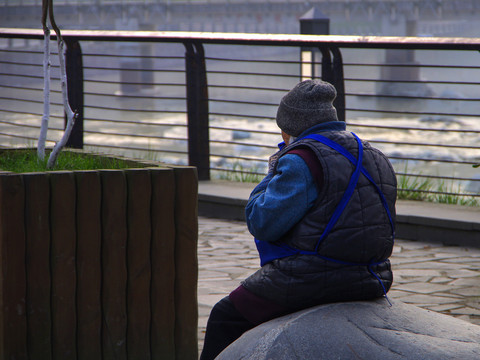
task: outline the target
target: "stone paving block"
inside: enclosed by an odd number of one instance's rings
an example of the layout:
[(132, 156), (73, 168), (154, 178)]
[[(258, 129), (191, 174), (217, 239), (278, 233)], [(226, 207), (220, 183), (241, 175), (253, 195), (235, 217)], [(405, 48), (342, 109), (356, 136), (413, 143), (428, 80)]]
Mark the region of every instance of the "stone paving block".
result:
[(454, 278), (462, 278), (475, 277), (479, 277), (480, 273), (479, 271), (472, 270), (466, 269), (457, 269), (448, 272), (448, 276)]
[(465, 301), (465, 297), (451, 293), (452, 292), (444, 292), (446, 293), (440, 292), (438, 292), (434, 294), (430, 294), (433, 296), (449, 297), (452, 298), (452, 301)]
[(480, 316), (480, 310), (478, 309), (473, 308), (469, 307), (462, 307), (458, 308), (450, 310), (451, 315), (452, 314), (467, 315), (473, 315)]
[(410, 292), (414, 293), (425, 294), (430, 294), (438, 292), (443, 292), (448, 291), (453, 288), (448, 285), (439, 284), (435, 284), (420, 282), (415, 282), (417, 283), (402, 284), (395, 287), (396, 289)]
[(480, 311), (480, 298), (477, 297), (476, 299), (474, 298), (471, 300), (467, 300), (465, 303), (466, 305), (476, 309), (479, 309)]
[(458, 260), (459, 256), (459, 255), (454, 253), (448, 252), (442, 252), (442, 250), (441, 249), (435, 248), (434, 250), (433, 257), (437, 260), (443, 260), (448, 262), (449, 260), (452, 261), (456, 262)]
[(452, 302), (452, 298), (450, 297), (438, 296), (434, 296), (422, 294), (412, 294), (412, 295), (404, 297), (401, 298), (402, 301), (406, 303), (418, 305), (418, 306), (423, 305), (431, 305), (448, 304)]
[(199, 284), (199, 286), (207, 288), (207, 287), (206, 287), (208, 283), (208, 288), (210, 290), (210, 294), (222, 294), (226, 295), (228, 294), (239, 285), (237, 280), (216, 280), (212, 283), (211, 281), (210, 283), (206, 282), (202, 284)]
[(449, 271), (462, 269), (465, 266), (462, 264), (452, 263), (448, 263), (437, 261), (431, 260), (433, 261), (425, 261), (419, 260), (418, 262), (414, 261), (407, 263), (405, 262), (397, 266), (396, 260), (391, 262), (400, 269), (404, 268), (417, 269), (427, 269), (431, 268), (441, 270), (447, 270)]
[(219, 260), (216, 261), (216, 262), (204, 265), (205, 268), (212, 269), (221, 268), (221, 269), (237, 267), (239, 266), (238, 261), (230, 260), (223, 261)]
[(220, 300), (228, 294), (214, 294), (204, 295), (198, 296), (198, 300), (199, 304), (203, 305), (207, 305), (211, 307), (217, 303)]
[(406, 296), (410, 296), (413, 294), (410, 292), (398, 290), (397, 290), (395, 286), (391, 288), (387, 295), (390, 297), (398, 299), (400, 299)]
[(473, 267), (479, 267), (480, 265), (480, 257), (476, 256), (457, 256), (457, 257), (450, 259), (448, 259), (443, 261), (447, 262), (464, 263), (468, 268)]
[(237, 274), (241, 274), (245, 273), (245, 272), (244, 268), (239, 266), (235, 267), (231, 267), (225, 266), (226, 267), (219, 268), (218, 271), (223, 273), (227, 273), (231, 275), (230, 276)]
[(433, 278), (429, 276), (403, 276), (395, 274), (394, 277), (394, 284), (399, 285), (403, 284), (407, 284), (416, 282), (427, 283)]
[(480, 290), (478, 286), (476, 287), (471, 287), (459, 289), (455, 289), (450, 291), (451, 293), (460, 295), (465, 296), (472, 296), (480, 298)]
[(430, 249), (431, 246), (421, 242), (408, 240), (402, 240), (402, 242), (400, 244), (397, 240), (396, 244), (403, 249), (409, 250), (420, 249), (424, 249), (427, 247), (429, 247)]
[(441, 276), (442, 274), (439, 270), (431, 269), (395, 269), (395, 265), (394, 264), (395, 276), (403, 276), (405, 277), (410, 276), (414, 276), (416, 277), (421, 276), (430, 277)]
[(457, 246), (448, 246), (444, 245), (438, 249), (439, 254), (440, 253), (455, 254), (458, 258), (467, 257), (477, 258), (477, 260), (480, 256), (480, 248), (467, 247)]
[[(412, 263), (413, 265), (421, 263), (429, 263), (434, 261), (437, 260), (430, 256), (416, 257), (412, 257), (407, 254), (401, 254), (403, 255), (398, 255), (394, 256), (395, 262), (391, 264), (399, 268), (411, 268)], [(427, 267), (428, 269), (428, 264)]]
[(459, 304), (453, 303), (451, 304), (446, 304), (434, 306), (429, 306), (428, 309), (439, 312), (450, 312), (450, 311), (455, 309), (462, 308), (463, 306)]
[(395, 275), (394, 282), (395, 285), (409, 284), (415, 282), (428, 283), (431, 279), (432, 281), (432, 277), (428, 276), (399, 276)]
[(229, 278), (224, 272), (220, 271), (203, 270), (201, 274), (199, 274), (199, 279), (203, 279), (207, 278), (212, 279), (219, 279), (223, 278), (227, 279)]
[(452, 280), (451, 278), (445, 277), (435, 277), (430, 280), (431, 283), (447, 283), (452, 285), (454, 284), (451, 284)]
[(403, 249), (398, 255), (399, 257), (406, 256), (412, 258), (416, 257), (420, 258), (421, 257), (425, 257), (429, 259), (437, 259), (437, 254), (434, 249), (430, 249), (428, 250), (432, 250), (427, 253), (426, 253), (425, 249), (421, 248), (423, 249), (407, 250)]

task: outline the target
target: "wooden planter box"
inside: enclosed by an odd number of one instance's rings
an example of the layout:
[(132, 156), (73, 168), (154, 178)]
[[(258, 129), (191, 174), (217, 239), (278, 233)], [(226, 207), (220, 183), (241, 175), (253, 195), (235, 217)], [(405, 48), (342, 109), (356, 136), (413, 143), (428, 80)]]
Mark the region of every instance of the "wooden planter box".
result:
[(4, 173), (0, 175), (0, 359), (198, 359), (197, 328), (197, 193), (198, 183), (196, 169), (192, 167), (159, 167), (121, 170), (34, 173), (22, 174)]

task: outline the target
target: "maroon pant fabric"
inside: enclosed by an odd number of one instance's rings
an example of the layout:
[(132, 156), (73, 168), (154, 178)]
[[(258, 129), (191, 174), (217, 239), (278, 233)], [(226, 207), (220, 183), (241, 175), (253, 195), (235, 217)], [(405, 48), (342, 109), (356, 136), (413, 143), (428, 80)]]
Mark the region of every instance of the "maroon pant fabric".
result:
[(229, 295), (231, 301), (239, 313), (250, 322), (255, 325), (258, 325), (262, 323), (291, 312), (291, 309), (285, 307), (277, 304), (269, 300), (260, 297), (252, 293), (242, 286), (240, 286)]
[(217, 356), (227, 347), (241, 336), (245, 332), (262, 323), (283, 315), (290, 313), (292, 310), (257, 296), (246, 289), (241, 285), (228, 296), (224, 298), (215, 305), (212, 310), (207, 323), (204, 345), (201, 355), (200, 360), (213, 360)]
[(203, 349), (199, 360), (213, 360), (227, 347), (237, 339), (245, 332), (256, 326), (247, 320), (238, 312), (228, 296), (218, 302), (213, 308), (208, 319)]

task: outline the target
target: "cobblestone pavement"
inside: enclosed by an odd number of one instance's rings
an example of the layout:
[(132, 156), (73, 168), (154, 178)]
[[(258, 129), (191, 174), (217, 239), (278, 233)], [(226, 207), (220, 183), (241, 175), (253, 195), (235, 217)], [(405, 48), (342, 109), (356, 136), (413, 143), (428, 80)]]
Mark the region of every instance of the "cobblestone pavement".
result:
[[(394, 272), (394, 285), (388, 293), (389, 297), (427, 309), (458, 317), (467, 321), (480, 325), (480, 248), (465, 248), (397, 239), (391, 259)], [(202, 349), (206, 323), (211, 309), (214, 304), (238, 286), (240, 282), (259, 268), (259, 261), (255, 246), (244, 222), (199, 217), (199, 241), (198, 246), (199, 268), (198, 294), (199, 310), (199, 348)]]

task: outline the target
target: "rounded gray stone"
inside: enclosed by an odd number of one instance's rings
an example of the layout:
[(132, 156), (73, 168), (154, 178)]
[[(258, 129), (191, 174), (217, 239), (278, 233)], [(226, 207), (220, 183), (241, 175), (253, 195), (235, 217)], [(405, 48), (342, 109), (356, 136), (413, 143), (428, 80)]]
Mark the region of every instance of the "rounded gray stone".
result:
[(432, 359), (439, 360), (446, 359), (480, 360), (480, 326), (442, 314), (426, 310), (394, 300), (391, 307), (384, 298), (369, 302), (352, 302), (321, 305), (269, 321), (245, 333), (218, 356), (216, 360), (289, 360), (300, 359), (304, 360), (315, 359), (367, 359), (372, 360), (398, 359), (421, 360)]

